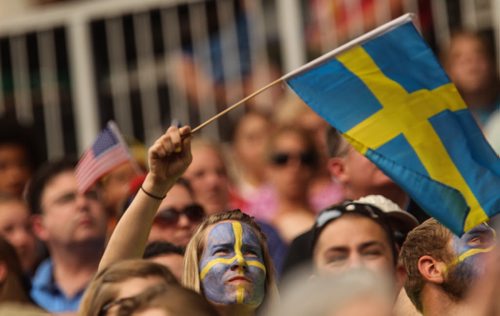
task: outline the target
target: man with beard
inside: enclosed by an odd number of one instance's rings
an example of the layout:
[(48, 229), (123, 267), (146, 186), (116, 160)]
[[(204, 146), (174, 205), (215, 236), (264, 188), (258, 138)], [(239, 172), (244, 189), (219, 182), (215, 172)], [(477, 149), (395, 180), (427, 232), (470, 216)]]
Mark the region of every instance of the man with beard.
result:
[(407, 271), (408, 276), (405, 286), (406, 292), (417, 309), (425, 315), (429, 316), (438, 315), (475, 315), (479, 306), (475, 306), (476, 300), (471, 300), (469, 293), (481, 285), (482, 278), (485, 274), (485, 255), (493, 250), (496, 244), (495, 231), (485, 223), (474, 228), (460, 237), (456, 236), (449, 230), (443, 226), (435, 219), (429, 219), (409, 233), (401, 251), (400, 258)]

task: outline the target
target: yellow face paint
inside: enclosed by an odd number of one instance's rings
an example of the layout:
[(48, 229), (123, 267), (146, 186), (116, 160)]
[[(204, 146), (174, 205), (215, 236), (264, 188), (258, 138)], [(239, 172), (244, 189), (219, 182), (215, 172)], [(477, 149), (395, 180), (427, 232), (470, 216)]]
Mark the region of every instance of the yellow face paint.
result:
[(259, 305), (263, 298), (265, 291), (266, 268), (264, 262), (262, 251), (258, 237), (252, 228), (246, 224), (235, 221), (218, 223), (213, 227), (207, 236), (206, 245), (199, 264), (201, 269), (200, 277), (204, 294), (211, 301), (220, 304), (244, 304)]

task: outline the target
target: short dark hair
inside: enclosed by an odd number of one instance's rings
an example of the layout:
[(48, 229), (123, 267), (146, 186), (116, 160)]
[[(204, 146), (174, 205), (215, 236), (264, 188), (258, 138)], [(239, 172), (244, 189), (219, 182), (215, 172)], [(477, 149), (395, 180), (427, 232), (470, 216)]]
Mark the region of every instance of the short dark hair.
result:
[(21, 147), (25, 152), (27, 161), (32, 169), (36, 169), (40, 161), (40, 149), (38, 144), (35, 139), (35, 134), (32, 128), (21, 124), (16, 120), (15, 116), (10, 113), (7, 113), (0, 117), (0, 145), (11, 145)]
[(184, 256), (184, 249), (169, 242), (163, 241), (156, 241), (148, 244), (144, 252), (143, 259), (148, 259), (157, 257), (163, 255), (173, 254), (177, 254), (181, 256)]
[(35, 214), (42, 214), (41, 203), (41, 198), (46, 187), (48, 183), (58, 175), (64, 172), (69, 171), (74, 171), (76, 164), (76, 160), (69, 158), (65, 158), (63, 159), (47, 163), (40, 167), (32, 178), (28, 186), (26, 197), (26, 199), (32, 213)]

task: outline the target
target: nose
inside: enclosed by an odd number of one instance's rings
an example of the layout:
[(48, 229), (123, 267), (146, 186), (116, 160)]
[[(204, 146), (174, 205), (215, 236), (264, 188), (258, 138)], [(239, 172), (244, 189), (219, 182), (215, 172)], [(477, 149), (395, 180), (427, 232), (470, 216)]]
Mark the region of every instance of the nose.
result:
[(12, 244), (19, 248), (24, 248), (28, 246), (32, 240), (33, 238), (29, 231), (28, 230), (19, 228), (21, 229), (16, 229), (13, 235), (12, 236)]
[(364, 267), (364, 263), (361, 256), (358, 254), (352, 254), (349, 260), (348, 269), (353, 269), (360, 268)]
[(247, 269), (247, 263), (244, 257), (240, 251), (238, 251), (237, 253), (236, 251), (235, 259), (231, 265), (231, 270), (235, 271), (236, 270), (240, 269), (245, 270)]
[(177, 225), (180, 227), (189, 227), (191, 223), (189, 219), (185, 214), (181, 214), (179, 217), (179, 219)]

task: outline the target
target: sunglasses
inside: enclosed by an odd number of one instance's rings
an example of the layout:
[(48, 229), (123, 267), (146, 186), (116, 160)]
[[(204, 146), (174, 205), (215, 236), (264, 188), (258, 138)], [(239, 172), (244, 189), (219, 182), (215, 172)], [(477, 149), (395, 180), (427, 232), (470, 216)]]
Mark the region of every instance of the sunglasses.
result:
[(316, 157), (313, 152), (302, 152), (298, 154), (287, 153), (283, 152), (279, 152), (271, 155), (271, 161), (274, 165), (279, 166), (285, 166), (290, 162), (294, 160), (299, 161), (301, 165), (311, 167), (315, 165), (316, 161)]
[(200, 222), (204, 218), (205, 214), (204, 210), (202, 206), (198, 204), (191, 204), (180, 210), (176, 208), (172, 207), (167, 208), (160, 211), (156, 216), (154, 220), (155, 224), (166, 225), (173, 225), (177, 224), (179, 220), (181, 215), (185, 215), (190, 222)]
[(384, 220), (385, 217), (384, 212), (374, 206), (366, 204), (353, 202), (346, 202), (342, 204), (334, 206), (323, 211), (319, 214), (316, 220), (316, 228), (321, 228), (329, 222), (340, 217), (349, 212), (360, 214), (377, 220)]

